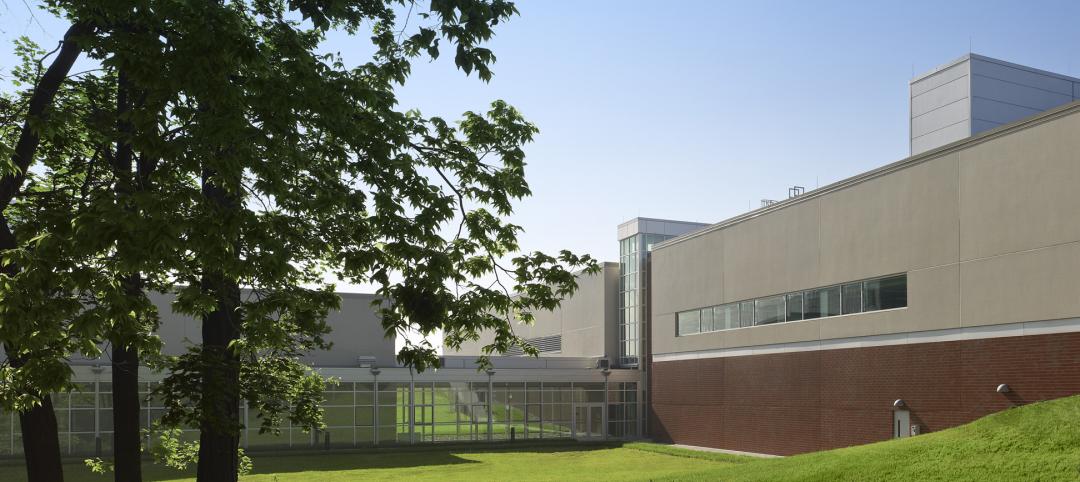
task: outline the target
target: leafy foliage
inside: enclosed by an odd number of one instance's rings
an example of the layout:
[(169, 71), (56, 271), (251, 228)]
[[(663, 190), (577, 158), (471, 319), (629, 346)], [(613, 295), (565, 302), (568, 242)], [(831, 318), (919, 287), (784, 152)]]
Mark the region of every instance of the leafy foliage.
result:
[[(157, 442), (150, 451), (151, 456), (156, 463), (180, 471), (184, 471), (191, 465), (198, 464), (199, 442), (188, 442), (183, 440), (183, 430), (176, 428), (162, 430), (158, 432)], [(240, 462), (238, 475), (245, 475), (251, 472), (253, 465), (251, 458), (245, 454), (242, 448), (237, 448)], [(102, 473), (108, 470), (107, 465), (99, 462), (87, 462), (95, 473)]]
[[(376, 308), (389, 338), (414, 329), (428, 336), (442, 329), (449, 349), (491, 330), (496, 336), (484, 353), (503, 352), (516, 345), (537, 352), (513, 332), (516, 321), (530, 322), (534, 311), (552, 309), (576, 288), (574, 269), (594, 274), (600, 267), (588, 256), (518, 252), (521, 227), (505, 222), (516, 202), (529, 195), (524, 147), (539, 131), (503, 100), (454, 122), (399, 109), (394, 90), (408, 79), (413, 60), (437, 57), (449, 43), (461, 71), (489, 81), (494, 54), (481, 45), (492, 37), (495, 26), (517, 13), (514, 4), (500, 0), (433, 0), (412, 32), (398, 13), (412, 2), (324, 0), (239, 0), (216, 2), (47, 0), (47, 8), (82, 28), (78, 41), (99, 68), (66, 80), (46, 122), (33, 125), (43, 140), (26, 183), (5, 213), (13, 227), (18, 246), (0, 254), (0, 262), (21, 268), (0, 278), (0, 341), (18, 341), (27, 366), (0, 366), (0, 400), (9, 410), (35, 403), (31, 393), (63, 389), (70, 374), (64, 358), (77, 351), (93, 356), (108, 342), (136, 348), (152, 366), (170, 371), (159, 391), (168, 406), (164, 423), (235, 434), (241, 428), (232, 408), (241, 396), (259, 415), (264, 432), (287, 420), (308, 428), (322, 425), (318, 402), (324, 382), (299, 360), (306, 352), (328, 348), (326, 315), (340, 305), (329, 277), (378, 286)], [(204, 344), (178, 357), (165, 357), (154, 334), (161, 319), (148, 295), (154, 292), (176, 292), (172, 311), (204, 320)], [(367, 29), (374, 52), (369, 61), (350, 67), (341, 55), (321, 52), (331, 30), (357, 35)], [(428, 342), (409, 343), (398, 354), (398, 361), (421, 371), (439, 364), (437, 353)], [(35, 85), (43, 52), (25, 41), (17, 47), (25, 61), (13, 74), (23, 86)], [(1, 118), (18, 120), (31, 89), (3, 98)], [(0, 136), (5, 154), (16, 130), (3, 126)], [(208, 344), (205, 333), (224, 333), (224, 345)], [(17, 173), (17, 165), (8, 162), (0, 172)]]

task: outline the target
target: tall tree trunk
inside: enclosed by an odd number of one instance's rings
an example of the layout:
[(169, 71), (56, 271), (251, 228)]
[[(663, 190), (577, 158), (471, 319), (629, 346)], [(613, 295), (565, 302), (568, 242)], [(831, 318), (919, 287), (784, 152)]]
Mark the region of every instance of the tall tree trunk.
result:
[(115, 470), (114, 477), (116, 482), (137, 482), (142, 480), (141, 469), (140, 403), (138, 385), (138, 375), (139, 357), (137, 348), (125, 345), (114, 339), (112, 349), (112, 382), (113, 424), (114, 433), (113, 446)]
[(32, 482), (43, 481), (53, 481), (62, 482), (64, 477), (60, 459), (61, 455), (58, 437), (58, 426), (51, 398), (48, 394), (42, 394), (41, 399), (41, 404), (19, 414), (28, 480)]
[(240, 303), (239, 289), (236, 283), (217, 274), (212, 274), (204, 277), (203, 288), (218, 293), (218, 309), (203, 318), (202, 333), (203, 337), (202, 352), (204, 359), (202, 419), (200, 429), (200, 442), (197, 479), (201, 482), (236, 481), (239, 468), (238, 454), (239, 442), (239, 382), (239, 359), (229, 347), (230, 342), (239, 338), (238, 308)]
[[(119, 482), (141, 482), (141, 459), (140, 414), (138, 379), (139, 353), (135, 338), (141, 334), (140, 326), (135, 326), (125, 332), (126, 325), (120, 323), (112, 335), (112, 361), (114, 448), (114, 481)], [(117, 145), (113, 168), (116, 185), (114, 189), (117, 202), (131, 215), (137, 216), (137, 210), (129, 205), (131, 192), (144, 187), (144, 173), (135, 171), (134, 165), (135, 156), (131, 141), (133, 130), (132, 124), (124, 117), (132, 111), (132, 90), (125, 72), (121, 67), (117, 77), (117, 130), (120, 135)], [(126, 295), (135, 301), (143, 295), (142, 278), (138, 272), (126, 276), (122, 281)], [(124, 255), (127, 250), (122, 245), (118, 247), (119, 254)]]
[[(202, 329), (203, 383), (199, 457), (197, 475), (200, 482), (237, 481), (239, 464), (238, 456), (240, 423), (239, 416), (240, 393), (239, 358), (229, 345), (240, 336), (240, 292), (238, 283), (214, 266), (204, 266), (205, 272), (202, 279), (202, 289), (217, 300), (216, 310), (203, 317)], [(211, 204), (226, 213), (234, 213), (239, 207), (235, 193), (230, 193), (216, 184), (213, 174), (207, 170), (203, 177), (203, 194)]]
[[(12, 156), (13, 165), (19, 169), (17, 174), (4, 176), (0, 181), (0, 253), (17, 248), (16, 240), (6, 217), (3, 213), (17, 194), (25, 178), (25, 173), (32, 163), (41, 139), (38, 130), (32, 127), (32, 123), (45, 123), (48, 109), (52, 104), (59, 89), (81, 51), (81, 47), (73, 38), (88, 34), (91, 30), (86, 24), (75, 24), (66, 32), (59, 52), (36, 86), (30, 100), (26, 120), (23, 125)], [(46, 394), (39, 394), (41, 404), (19, 415), (28, 480), (32, 482), (47, 482), (62, 481), (63, 477), (56, 419), (50, 396)], [(6, 348), (8, 355), (18, 353), (17, 340), (6, 340)], [(10, 264), (0, 268), (8, 276), (16, 274), (19, 268)], [(24, 361), (14, 356), (10, 364), (15, 368), (22, 366)]]
[[(27, 477), (28, 482), (63, 482), (63, 475), (56, 417), (50, 395), (46, 393), (34, 393), (40, 399), (40, 404), (19, 413), (19, 418)], [(6, 216), (0, 215), (0, 250), (11, 249), (16, 245), (14, 236), (9, 228)], [(24, 355), (16, 355), (20, 352), (14, 340), (8, 340), (4, 347), (8, 355), (11, 368), (20, 369), (25, 365), (26, 360)], [(18, 267), (12, 263), (0, 268), (7, 277), (18, 273)]]

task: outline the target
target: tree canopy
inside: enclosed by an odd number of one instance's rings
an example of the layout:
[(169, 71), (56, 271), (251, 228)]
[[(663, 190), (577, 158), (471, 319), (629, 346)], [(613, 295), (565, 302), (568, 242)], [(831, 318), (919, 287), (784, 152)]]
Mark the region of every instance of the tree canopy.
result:
[[(97, 67), (89, 72), (48, 77), (62, 57), (43, 69), (50, 56), (27, 41), (16, 46), (25, 61), (14, 73), (22, 88), (0, 100), (0, 193), (10, 244), (0, 246), (0, 339), (11, 362), (0, 367), (0, 400), (5, 410), (32, 411), (49, 392), (66, 390), (71, 377), (65, 358), (78, 351), (92, 356), (111, 346), (112, 356), (168, 370), (161, 392), (167, 404), (166, 424), (201, 427), (199, 479), (236, 478), (239, 399), (263, 415), (263, 429), (272, 431), (285, 416), (302, 425), (318, 426), (321, 379), (301, 362), (302, 353), (329, 347), (326, 315), (340, 303), (329, 278), (377, 285), (378, 309), (386, 335), (442, 332), (450, 349), (489, 330), (496, 334), (484, 353), (501, 353), (514, 346), (537, 353), (514, 333), (514, 321), (530, 321), (535, 310), (552, 309), (576, 288), (573, 270), (598, 271), (594, 259), (569, 253), (519, 253), (520, 227), (506, 221), (516, 203), (528, 195), (524, 148), (538, 130), (503, 100), (453, 121), (400, 109), (394, 90), (408, 79), (412, 61), (437, 57), (449, 43), (457, 67), (487, 82), (496, 56), (483, 46), (498, 24), (516, 15), (514, 4), (500, 0), (432, 0), (414, 27), (400, 16), (415, 7), (409, 2), (370, 0), (217, 1), (141, 0), (130, 2), (48, 0), (43, 6), (72, 23), (60, 54), (84, 53)], [(176, 292), (172, 310), (203, 320), (203, 343), (178, 357), (164, 357), (154, 333), (160, 320), (149, 293)], [(375, 54), (357, 66), (320, 48), (330, 32), (344, 32), (357, 40), (367, 34)], [(422, 370), (439, 364), (438, 352), (427, 342), (409, 342), (398, 354), (399, 363)], [(23, 149), (26, 136), (38, 137), (33, 149)]]

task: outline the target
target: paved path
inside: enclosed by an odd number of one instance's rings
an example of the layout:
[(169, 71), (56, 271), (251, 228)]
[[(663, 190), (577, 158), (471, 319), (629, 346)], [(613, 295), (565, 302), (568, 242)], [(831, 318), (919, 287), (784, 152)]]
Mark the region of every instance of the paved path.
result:
[(696, 446), (679, 444), (672, 444), (673, 447), (708, 452), (720, 453), (734, 455), (747, 456), (765, 458), (780, 458), (783, 456), (776, 455), (730, 450), (705, 447)]

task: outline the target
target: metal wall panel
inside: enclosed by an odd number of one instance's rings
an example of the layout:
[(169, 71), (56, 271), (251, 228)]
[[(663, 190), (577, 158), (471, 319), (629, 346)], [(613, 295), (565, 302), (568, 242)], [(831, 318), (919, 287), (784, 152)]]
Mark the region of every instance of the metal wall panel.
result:
[(913, 155), (933, 149), (970, 136), (971, 129), (971, 125), (970, 121), (964, 121), (932, 132), (925, 135), (911, 139), (911, 152)]
[(968, 76), (966, 75), (921, 94), (913, 96), (911, 100), (911, 117), (917, 117), (931, 111), (962, 100), (968, 97), (970, 84)]
[(989, 77), (1012, 83), (1072, 96), (1073, 88), (1073, 81), (1063, 77), (1040, 72), (1035, 70), (1012, 65), (1002, 62), (974, 56), (971, 60), (971, 73), (975, 76)]
[(971, 114), (972, 118), (989, 121), (1001, 124), (1009, 123), (1040, 113), (1042, 110), (1007, 103), (992, 99), (982, 98), (972, 98), (972, 110)]
[(919, 116), (913, 118), (911, 122), (911, 133), (912, 137), (919, 137), (970, 119), (969, 103), (963, 101), (959, 101), (941, 107)]
[(960, 78), (969, 74), (969, 69), (966, 60), (959, 60), (931, 74), (922, 77), (916, 80), (911, 83), (911, 94), (913, 97), (924, 93)]
[(1012, 83), (990, 77), (974, 75), (972, 85), (972, 96), (996, 100), (1041, 111), (1049, 109), (1072, 101), (1074, 97), (1070, 94), (1064, 94), (1034, 87)]
[(972, 54), (969, 54), (910, 82), (910, 151), (912, 155), (927, 151), (1001, 125), (1011, 123), (1080, 98), (1080, 80), (1070, 77)]

